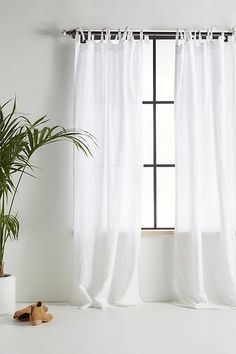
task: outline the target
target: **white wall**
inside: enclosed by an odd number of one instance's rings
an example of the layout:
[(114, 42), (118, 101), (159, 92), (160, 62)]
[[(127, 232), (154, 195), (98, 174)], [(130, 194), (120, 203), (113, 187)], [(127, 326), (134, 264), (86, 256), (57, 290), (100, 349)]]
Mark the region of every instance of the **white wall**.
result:
[(152, 235), (152, 233), (145, 232), (141, 240), (139, 271), (140, 270), (140, 288), (142, 298), (147, 301), (168, 301), (173, 299), (172, 278), (172, 262), (173, 240), (173, 234), (166, 232), (158, 236)]
[[(61, 38), (60, 29), (77, 26), (95, 28), (109, 27), (114, 28), (121, 27), (157, 29), (174, 29), (178, 27), (200, 26), (205, 27), (216, 25), (220, 27), (232, 27), (236, 21), (236, 3), (232, 1), (192, 1), (182, 0), (176, 1), (138, 0), (134, 1), (85, 0), (0, 0), (0, 103), (16, 95), (18, 102), (18, 111), (31, 114), (35, 117), (46, 113), (51, 119), (51, 124), (62, 124), (68, 127), (72, 127), (72, 86), (73, 64), (73, 40)], [(72, 262), (72, 153), (70, 145), (61, 144), (60, 146), (50, 146), (35, 157), (35, 163), (43, 169), (37, 172), (38, 180), (25, 178), (18, 199), (17, 208), (21, 221), (21, 233), (19, 241), (8, 246), (6, 260), (6, 271), (15, 273), (17, 278), (17, 300), (31, 301), (40, 298), (47, 300), (68, 300), (70, 295)], [(171, 298), (171, 289), (170, 284), (171, 268), (172, 236), (149, 236), (142, 239), (140, 261), (141, 292), (146, 300), (167, 300)]]

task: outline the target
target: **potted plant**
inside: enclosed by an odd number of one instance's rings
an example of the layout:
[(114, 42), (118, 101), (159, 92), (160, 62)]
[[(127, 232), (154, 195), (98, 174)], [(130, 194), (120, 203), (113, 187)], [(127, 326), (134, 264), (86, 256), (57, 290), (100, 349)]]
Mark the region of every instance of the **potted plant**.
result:
[(72, 142), (76, 149), (81, 151), (87, 155), (91, 155), (88, 140), (94, 141), (93, 136), (85, 131), (77, 131), (66, 129), (60, 126), (56, 126), (50, 127), (46, 125), (48, 121), (45, 116), (39, 118), (32, 123), (24, 116), (16, 114), (16, 101), (15, 99), (9, 113), (5, 113), (11, 100), (0, 106), (0, 314), (13, 311), (15, 306), (15, 279), (13, 275), (6, 274), (4, 270), (4, 253), (6, 244), (8, 240), (18, 240), (20, 224), (19, 225), (18, 215), (13, 212), (14, 201), (22, 179), (25, 174), (32, 176), (34, 168), (31, 162), (31, 157), (35, 152), (48, 144), (61, 141), (67, 141)]

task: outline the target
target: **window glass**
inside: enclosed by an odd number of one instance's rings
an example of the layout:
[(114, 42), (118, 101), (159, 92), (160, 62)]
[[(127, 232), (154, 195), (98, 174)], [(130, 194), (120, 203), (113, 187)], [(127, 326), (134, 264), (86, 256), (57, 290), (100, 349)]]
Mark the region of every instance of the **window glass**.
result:
[(158, 104), (156, 107), (156, 144), (157, 152), (156, 150), (157, 158), (157, 164), (175, 164), (175, 142), (174, 119), (174, 104)]
[(162, 101), (174, 100), (174, 83), (175, 61), (175, 41), (171, 40), (156, 40), (156, 84), (157, 100)]
[(150, 42), (144, 46), (143, 57), (143, 99), (144, 101), (148, 101), (153, 100), (153, 45), (152, 41), (148, 41)]
[(146, 164), (152, 164), (153, 162), (153, 105), (147, 104), (143, 104), (143, 155), (143, 163)]
[(154, 196), (153, 185), (153, 168), (151, 167), (146, 167), (148, 168), (144, 168), (143, 175), (143, 188), (142, 209), (142, 226), (143, 228), (148, 227), (153, 227), (153, 221), (154, 207), (153, 200)]
[(156, 180), (157, 186), (157, 228), (163, 228), (161, 227), (168, 228), (166, 227), (173, 228), (175, 225), (175, 169), (170, 167), (171, 168), (165, 167), (158, 167), (157, 170)]

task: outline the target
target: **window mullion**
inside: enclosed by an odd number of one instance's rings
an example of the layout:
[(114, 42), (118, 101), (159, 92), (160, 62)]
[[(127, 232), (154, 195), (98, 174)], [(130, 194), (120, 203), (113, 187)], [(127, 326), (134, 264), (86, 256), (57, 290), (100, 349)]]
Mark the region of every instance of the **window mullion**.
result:
[(157, 181), (156, 170), (157, 172), (156, 163), (156, 39), (153, 39), (153, 164), (154, 162), (153, 171), (153, 182), (154, 200), (153, 198), (154, 206), (154, 228), (157, 228)]

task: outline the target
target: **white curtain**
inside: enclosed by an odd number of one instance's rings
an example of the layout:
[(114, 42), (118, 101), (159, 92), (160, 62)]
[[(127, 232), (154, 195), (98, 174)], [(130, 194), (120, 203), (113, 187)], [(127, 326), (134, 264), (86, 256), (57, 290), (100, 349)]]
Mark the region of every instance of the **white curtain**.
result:
[(175, 104), (176, 134), (176, 232), (174, 246), (174, 284), (177, 301), (180, 305), (198, 308), (225, 305), (236, 306), (235, 222), (236, 212), (235, 204), (236, 200), (236, 162), (236, 108), (235, 75), (236, 71), (235, 58), (235, 42), (233, 37), (229, 38), (229, 42), (224, 42), (224, 35), (214, 41), (211, 34), (204, 40), (194, 38), (186, 31), (183, 39), (178, 41), (176, 48), (176, 81)]
[(88, 306), (103, 308), (112, 305), (134, 305), (141, 302), (139, 292), (138, 275), (137, 271), (140, 234), (140, 218), (142, 183), (142, 129), (141, 124), (142, 92), (142, 40), (134, 40), (130, 34), (126, 32), (127, 38), (120, 38), (112, 41), (107, 35), (104, 40), (96, 41), (91, 38), (85, 43), (76, 40), (75, 61), (75, 83), (74, 116), (75, 128), (87, 130), (96, 137), (98, 148), (93, 149), (94, 158), (87, 158), (81, 154), (75, 154), (74, 181), (74, 230), (76, 245), (76, 263), (75, 282), (73, 292), (73, 302), (83, 308)]

